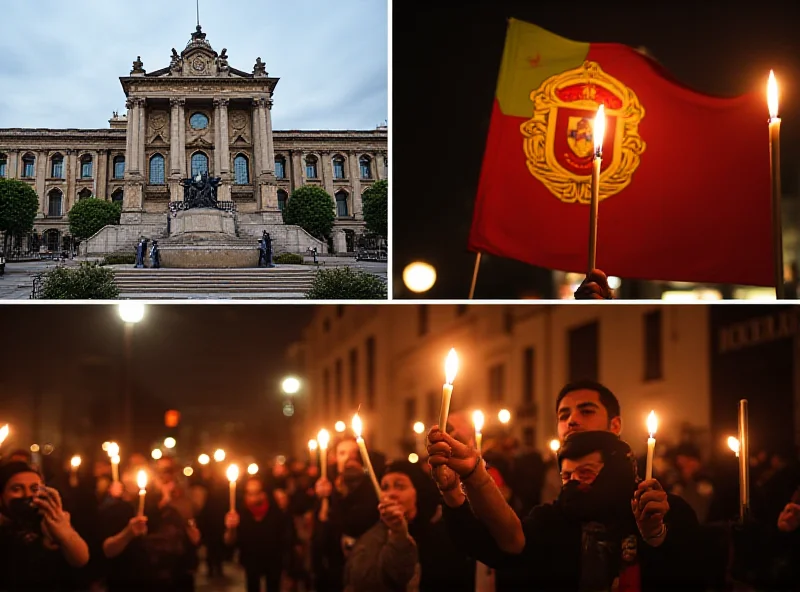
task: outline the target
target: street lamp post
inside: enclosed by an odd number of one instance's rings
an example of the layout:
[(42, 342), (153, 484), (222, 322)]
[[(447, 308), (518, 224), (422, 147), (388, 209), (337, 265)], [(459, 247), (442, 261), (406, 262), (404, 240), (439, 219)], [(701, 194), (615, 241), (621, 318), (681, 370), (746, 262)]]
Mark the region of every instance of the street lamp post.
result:
[(128, 450), (133, 450), (133, 429), (131, 385), (131, 375), (133, 336), (134, 326), (143, 319), (145, 308), (143, 303), (131, 301), (120, 303), (118, 309), (119, 315), (124, 324), (124, 337), (125, 359), (123, 416), (125, 444)]

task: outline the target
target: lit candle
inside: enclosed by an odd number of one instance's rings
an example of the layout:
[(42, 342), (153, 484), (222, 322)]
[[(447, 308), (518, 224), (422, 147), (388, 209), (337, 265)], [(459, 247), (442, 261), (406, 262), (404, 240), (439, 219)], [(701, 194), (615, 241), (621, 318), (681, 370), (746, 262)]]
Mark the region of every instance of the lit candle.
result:
[(604, 105), (600, 104), (593, 124), (594, 156), (592, 165), (591, 188), (590, 217), (588, 272), (589, 273), (596, 268), (596, 256), (599, 200), (600, 178), (602, 159), (602, 151), (605, 132), (605, 118)]
[(739, 458), (739, 440), (731, 435), (727, 440), (728, 447), (735, 453), (736, 458)]
[(649, 437), (647, 443), (646, 480), (652, 479), (653, 467), (653, 462), (655, 443), (654, 435), (657, 430), (657, 419), (654, 411), (651, 411), (647, 420), (647, 428), (649, 433)]
[(140, 517), (144, 516), (145, 499), (146, 493), (147, 477), (147, 473), (143, 470), (139, 470), (137, 476), (137, 484), (139, 488), (139, 499), (138, 516)]
[(749, 472), (748, 411), (748, 400), (742, 399), (739, 404), (738, 427), (739, 455), (738, 454), (739, 466), (740, 511), (740, 518), (744, 521), (749, 511)]
[(2, 445), (9, 433), (9, 426), (6, 424), (0, 428), (0, 445)]
[(451, 349), (446, 359), (445, 366), (446, 381), (443, 387), (443, 393), (439, 419), (439, 429), (446, 433), (447, 429), (447, 422), (449, 414), (450, 402), (453, 390), (453, 383), (458, 371), (458, 357), (455, 349)]
[(76, 455), (71, 458), (70, 464), (71, 466), (71, 471), (73, 474), (76, 473), (81, 464), (81, 457), (77, 455)]
[(778, 86), (773, 72), (771, 69), (767, 86), (767, 99), (770, 118), (769, 123), (771, 182), (773, 238), (774, 272), (774, 279), (777, 299), (781, 300), (785, 298), (784, 289), (782, 233), (781, 218), (781, 183), (780, 160), (780, 128), (781, 120), (778, 116)]
[(308, 441), (309, 457), (309, 461), (311, 465), (315, 465), (317, 462), (317, 455), (318, 443), (316, 439), (311, 439)]
[(238, 466), (231, 464), (227, 470), (227, 477), (229, 481), (230, 493), (230, 511), (233, 512), (235, 511), (236, 503), (236, 482), (238, 478), (239, 474)]
[(485, 420), (483, 412), (477, 409), (472, 416), (475, 432), (476, 450), (477, 448), (478, 453), (481, 453), (482, 438), (482, 429)]
[(362, 434), (363, 424), (357, 412), (352, 419), (352, 429), (356, 436), (358, 445), (364, 465), (367, 469), (378, 499), (381, 497), (381, 489), (371, 462), (368, 453), (366, 446), (361, 434)]
[(318, 432), (317, 439), (320, 450), (320, 473), (322, 479), (327, 479), (327, 450), (330, 438), (329, 432), (327, 430), (323, 429)]
[(113, 442), (108, 445), (107, 451), (112, 463), (112, 477), (114, 482), (119, 482), (120, 446), (116, 443)]

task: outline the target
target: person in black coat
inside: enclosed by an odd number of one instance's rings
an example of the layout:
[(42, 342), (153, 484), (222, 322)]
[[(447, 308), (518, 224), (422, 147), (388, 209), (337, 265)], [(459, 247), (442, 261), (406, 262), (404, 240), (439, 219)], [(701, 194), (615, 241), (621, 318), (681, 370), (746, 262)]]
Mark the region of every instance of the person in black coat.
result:
[(246, 480), (244, 498), (245, 510), (240, 514), (234, 510), (225, 516), (225, 530), (224, 540), (227, 545), (239, 547), (239, 562), (245, 570), (248, 592), (259, 592), (261, 588), (261, 579), (266, 578), (267, 592), (279, 592), (282, 574), (287, 565), (295, 543), (294, 525), (291, 516), (279, 508), (274, 498), (266, 492), (262, 480), (258, 477), (252, 477)]

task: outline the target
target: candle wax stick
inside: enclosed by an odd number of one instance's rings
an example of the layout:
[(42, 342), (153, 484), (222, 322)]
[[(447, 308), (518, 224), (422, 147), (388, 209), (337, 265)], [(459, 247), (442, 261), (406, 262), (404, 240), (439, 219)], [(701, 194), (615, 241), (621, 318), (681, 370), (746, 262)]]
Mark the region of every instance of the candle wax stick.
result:
[(236, 482), (231, 480), (230, 485), (230, 511), (233, 512), (235, 511), (236, 503)]
[(481, 453), (482, 445), (482, 433), (478, 431), (475, 435), (476, 441), (476, 448), (479, 454)]
[(646, 473), (646, 480), (652, 479), (653, 469), (653, 462), (655, 442), (655, 438), (649, 437), (647, 442), (648, 450), (647, 450)]
[(112, 463), (112, 477), (114, 482), (118, 482), (119, 480), (119, 467), (117, 463), (113, 462)]
[(781, 300), (785, 298), (783, 267), (783, 252), (781, 208), (781, 178), (780, 155), (780, 129), (781, 119), (776, 117), (769, 120), (771, 179), (773, 247), (776, 299)]
[(356, 439), (359, 447), (364, 464), (367, 469), (378, 499), (380, 500), (381, 496), (381, 489), (376, 476), (368, 454), (364, 439), (360, 437)]
[(744, 521), (749, 511), (750, 500), (749, 497), (749, 461), (748, 422), (748, 401), (743, 399), (739, 405), (739, 477), (740, 499), (740, 518)]
[(592, 168), (591, 187), (590, 218), (589, 246), (588, 267), (587, 273), (591, 273), (596, 267), (597, 232), (598, 224), (600, 172), (602, 161), (602, 157), (596, 155), (593, 160)]
[(443, 392), (439, 420), (439, 428), (442, 432), (447, 433), (447, 424), (449, 413), (450, 403), (454, 385), (446, 383), (443, 386)]
[(322, 447), (320, 457), (320, 469), (321, 479), (327, 479), (327, 449)]
[(144, 516), (144, 512), (145, 500), (146, 490), (143, 489), (139, 491), (139, 499), (138, 516), (140, 517)]

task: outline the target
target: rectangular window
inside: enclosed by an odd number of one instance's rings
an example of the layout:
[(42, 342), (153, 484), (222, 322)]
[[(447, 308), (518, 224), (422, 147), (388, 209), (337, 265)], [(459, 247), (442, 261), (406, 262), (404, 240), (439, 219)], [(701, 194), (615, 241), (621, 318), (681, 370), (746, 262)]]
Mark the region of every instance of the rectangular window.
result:
[(344, 169), (344, 163), (341, 161), (334, 161), (333, 165), (334, 171), (334, 178), (340, 180), (345, 178)]
[(662, 325), (663, 326), (661, 310), (655, 310), (644, 315), (644, 342), (645, 357), (644, 361), (645, 371), (644, 379), (647, 381), (663, 379)]
[(23, 174), (22, 176), (26, 178), (30, 178), (34, 177), (35, 173), (34, 168), (35, 162), (33, 159), (23, 160)]
[(92, 178), (92, 162), (90, 161), (88, 162), (83, 162), (81, 165), (81, 178)]
[(418, 310), (418, 335), (423, 336), (427, 334), (429, 329), (429, 310), (427, 305), (419, 305)]
[(534, 375), (535, 351), (533, 347), (528, 347), (523, 352), (523, 370), (522, 383), (523, 385), (522, 400), (524, 404), (530, 404), (534, 403), (535, 397)]
[(346, 199), (341, 199), (337, 197), (336, 201), (337, 209), (337, 217), (348, 217), (348, 205)]
[(1, 159), (0, 157), (0, 178), (5, 178), (7, 175), (7, 161), (6, 157), (2, 157)]
[(350, 397), (351, 405), (355, 405), (358, 401), (358, 350), (354, 348), (351, 349), (349, 354), (350, 370)]
[(285, 179), (285, 174), (284, 163), (281, 159), (276, 159), (275, 164), (275, 170), (276, 178), (281, 179)]
[(307, 163), (306, 166), (306, 174), (307, 178), (312, 179), (316, 179), (317, 177), (317, 170), (316, 163)]
[(337, 359), (335, 363), (335, 390), (334, 394), (335, 398), (335, 408), (337, 413), (342, 410), (343, 386), (343, 364), (341, 359)]
[(505, 378), (505, 368), (504, 364), (497, 364), (490, 367), (489, 372), (489, 388), (490, 400), (493, 402), (500, 402), (504, 400)]
[(125, 163), (123, 159), (116, 159), (114, 163), (114, 179), (121, 179), (124, 177)]
[(53, 160), (52, 165), (51, 177), (60, 179), (63, 178), (63, 160)]
[(569, 377), (570, 382), (581, 380), (590, 380), (595, 381), (599, 380), (599, 323), (595, 321), (569, 331), (568, 339)]
[(376, 360), (376, 343), (374, 337), (369, 337), (366, 341), (366, 392), (367, 408), (370, 410), (374, 409), (375, 394)]

